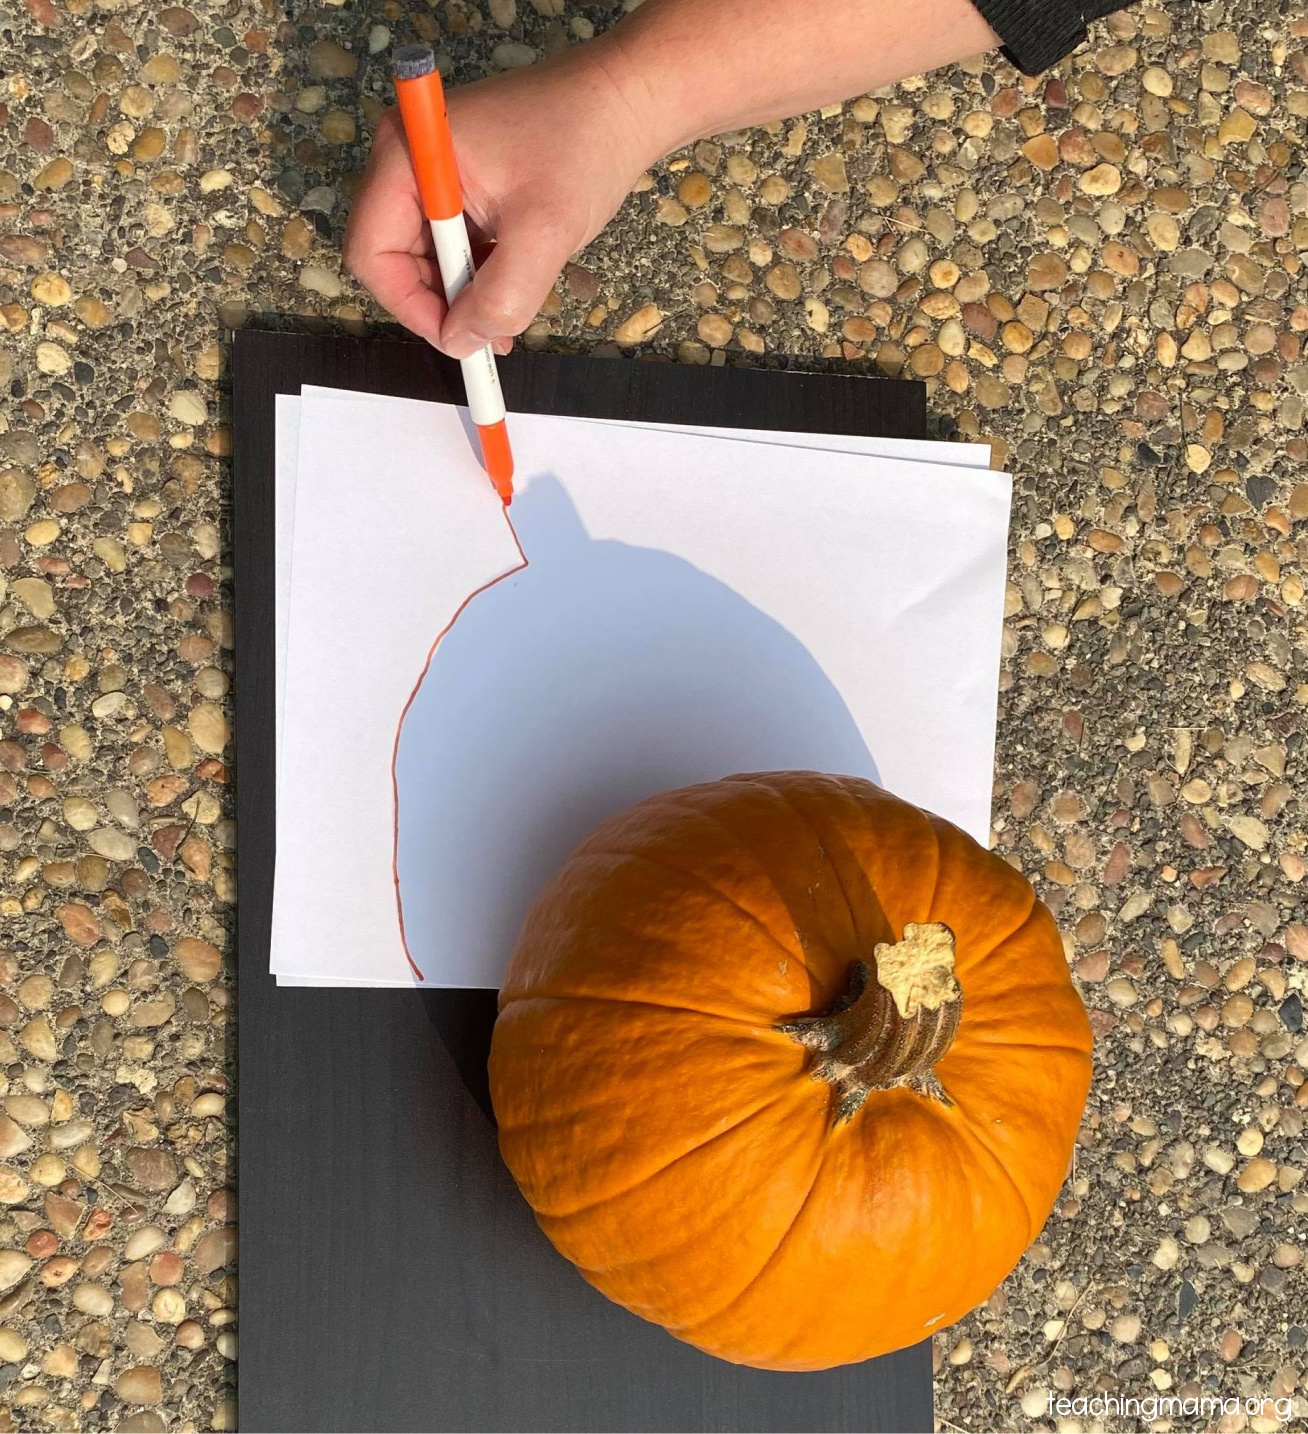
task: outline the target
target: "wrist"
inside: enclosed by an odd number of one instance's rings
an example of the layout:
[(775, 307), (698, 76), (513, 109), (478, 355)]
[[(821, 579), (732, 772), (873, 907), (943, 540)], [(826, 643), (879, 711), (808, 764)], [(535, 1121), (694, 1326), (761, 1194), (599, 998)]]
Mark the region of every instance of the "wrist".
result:
[[(640, 11), (575, 51), (591, 69), (596, 83), (606, 91), (612, 132), (632, 158), (637, 174), (706, 131), (698, 128), (698, 115), (683, 103), (681, 88), (668, 73), (668, 59), (649, 23)], [(659, 8), (645, 0), (651, 12)]]

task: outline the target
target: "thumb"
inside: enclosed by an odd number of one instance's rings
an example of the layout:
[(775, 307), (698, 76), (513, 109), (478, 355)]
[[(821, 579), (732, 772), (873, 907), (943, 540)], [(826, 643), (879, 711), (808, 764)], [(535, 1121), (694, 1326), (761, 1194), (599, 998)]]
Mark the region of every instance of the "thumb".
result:
[(438, 347), (452, 358), (461, 359), (497, 339), (519, 335), (533, 320), (575, 246), (564, 231), (525, 214), (505, 219), (498, 228), (496, 242), (483, 266), (451, 305), (441, 328)]

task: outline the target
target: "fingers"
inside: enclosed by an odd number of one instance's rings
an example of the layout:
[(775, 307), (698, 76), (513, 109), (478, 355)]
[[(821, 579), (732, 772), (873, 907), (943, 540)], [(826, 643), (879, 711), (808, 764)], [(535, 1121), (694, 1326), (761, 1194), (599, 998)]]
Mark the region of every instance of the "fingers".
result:
[(439, 278), (432, 260), (404, 253), (383, 252), (372, 254), (368, 260), (366, 276), (356, 270), (356, 274), (382, 306), (410, 331), (433, 345), (438, 345), (447, 305), (438, 290)]
[(439, 345), (450, 357), (463, 358), (487, 344), (522, 333), (536, 315), (575, 245), (562, 229), (541, 221), (539, 216), (510, 214), (502, 217), (495, 246), (483, 267), (450, 307), (441, 331)]
[(430, 237), (407, 152), (394, 110), (390, 111), (378, 127), (370, 160), (347, 224), (343, 253), (347, 269), (372, 293), (379, 303), (415, 334), (436, 344), (447, 309), (439, 290), (439, 277), (430, 254)]

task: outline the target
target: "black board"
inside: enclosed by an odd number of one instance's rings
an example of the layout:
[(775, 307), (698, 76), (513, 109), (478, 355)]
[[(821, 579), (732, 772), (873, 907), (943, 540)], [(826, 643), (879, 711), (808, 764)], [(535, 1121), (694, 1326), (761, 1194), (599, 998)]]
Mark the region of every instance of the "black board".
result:
[[(268, 971), (274, 842), (274, 397), (313, 384), (461, 403), (459, 370), (424, 344), (242, 329), (233, 339), (238, 914), (241, 1291), (240, 1428), (249, 1431), (834, 1431), (929, 1430), (933, 1422), (929, 1343), (863, 1365), (811, 1375), (761, 1372), (712, 1360), (611, 1304), (586, 1284), (543, 1238), (498, 1156), (484, 1071), (495, 993), (278, 989)], [(509, 410), (780, 430), (918, 437), (926, 431), (924, 389), (910, 382), (517, 353), (500, 365)]]

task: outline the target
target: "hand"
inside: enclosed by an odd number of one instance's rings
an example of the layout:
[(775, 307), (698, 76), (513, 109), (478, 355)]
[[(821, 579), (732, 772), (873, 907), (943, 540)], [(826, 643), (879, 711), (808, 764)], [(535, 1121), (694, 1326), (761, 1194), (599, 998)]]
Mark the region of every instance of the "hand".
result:
[(457, 359), (489, 343), (502, 354), (535, 317), (568, 258), (595, 237), (618, 208), (641, 172), (662, 152), (652, 127), (638, 110), (631, 86), (623, 83), (617, 55), (599, 38), (554, 60), (448, 92), (450, 123), (463, 186), (465, 213), (474, 245), (494, 241), (474, 280), (447, 310), (397, 108), (387, 111), (376, 131), (371, 156), (346, 229), (344, 256), (347, 267), (404, 326)]

